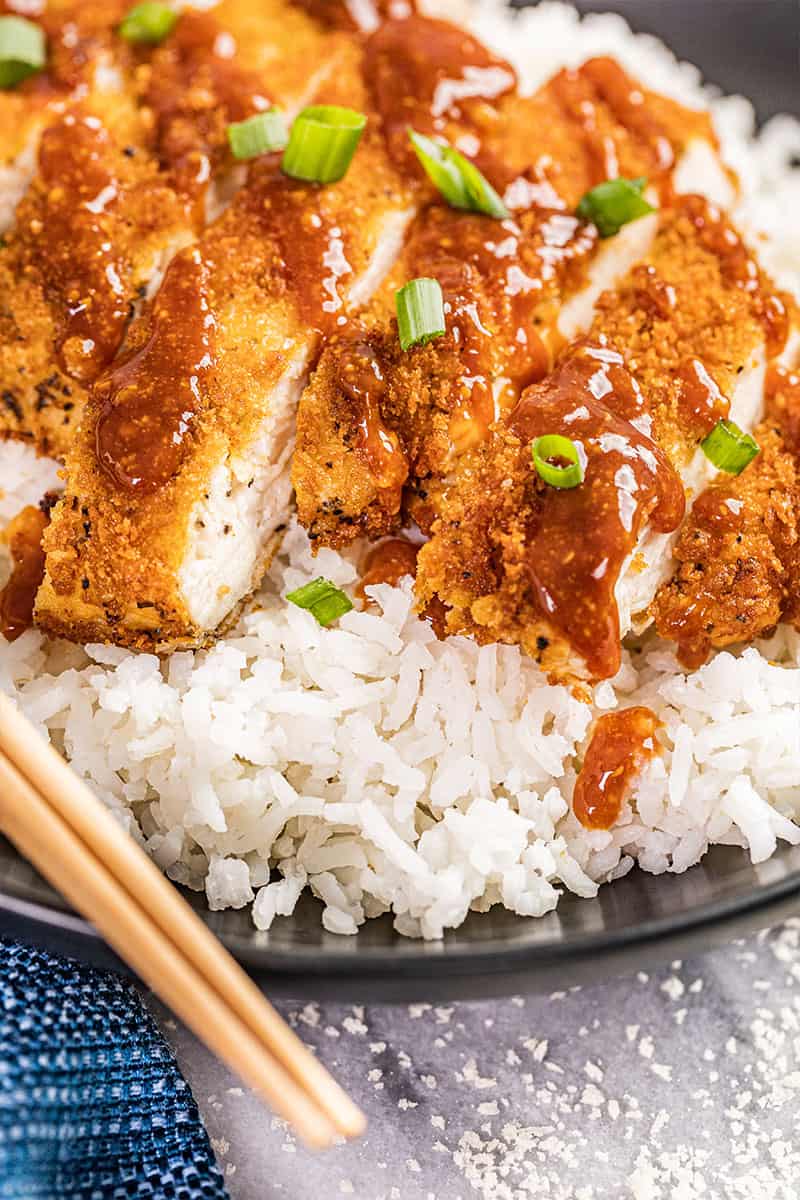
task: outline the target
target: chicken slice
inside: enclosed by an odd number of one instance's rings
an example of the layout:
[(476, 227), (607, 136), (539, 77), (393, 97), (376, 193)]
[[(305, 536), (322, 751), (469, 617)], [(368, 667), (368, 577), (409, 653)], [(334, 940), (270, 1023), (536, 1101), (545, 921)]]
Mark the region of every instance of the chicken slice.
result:
[[(670, 548), (682, 515), (684, 492), (690, 502), (714, 471), (698, 445), (720, 417), (729, 415), (748, 428), (759, 417), (766, 358), (777, 351), (787, 332), (787, 313), (725, 216), (701, 197), (682, 197), (663, 213), (651, 253), (626, 276), (617, 290), (603, 294), (585, 348), (568, 351), (552, 377), (528, 390), (506, 422), (495, 427), (487, 444), (463, 458), (447, 485), (431, 540), (420, 552), (417, 585), (422, 604), (436, 597), (448, 607), (447, 628), (486, 640), (519, 641), (554, 677), (601, 678), (615, 674), (620, 661), (620, 640), (638, 619), (647, 622), (647, 608), (670, 563)], [(533, 437), (550, 432), (573, 438), (588, 461), (584, 482), (570, 492), (546, 486), (532, 468), (530, 445)], [(599, 368), (596, 377), (575, 372), (587, 353), (625, 367), (644, 404), (632, 417), (619, 408), (619, 388), (605, 378), (610, 368)], [(615, 418), (624, 417), (630, 428), (607, 430), (609, 406)], [(642, 460), (655, 471), (658, 485), (640, 478)], [(549, 398), (566, 396), (560, 413)], [(680, 505), (673, 487), (680, 479)]]
[[(30, 440), (41, 453), (63, 458), (80, 418), (90, 383), (117, 353), (131, 318), (144, 299), (154, 294), (173, 254), (194, 239), (207, 202), (216, 210), (239, 174), (232, 167), (226, 136), (227, 125), (277, 101), (291, 109), (304, 102), (315, 80), (332, 65), (339, 39), (318, 29), (303, 14), (274, 0), (259, 5), (256, 12), (241, 0), (224, 0), (214, 14), (184, 11), (171, 36), (157, 49), (138, 51), (139, 60), (126, 64), (126, 87), (72, 103), (43, 131), (38, 156), (38, 171), (18, 209), (16, 226), (0, 253), (0, 287), (6, 299), (0, 308), (0, 434)], [(290, 46), (305, 53), (282, 55)]]
[[(159, 649), (203, 643), (232, 616), (259, 579), (288, 513), (291, 488), (289, 474), (296, 405), (321, 336), (346, 316), (349, 298), (363, 296), (398, 250), (411, 201), (406, 185), (388, 161), (379, 131), (369, 124), (349, 171), (341, 182), (322, 188), (287, 179), (275, 155), (252, 165), (247, 182), (222, 216), (172, 262), (148, 316), (132, 328), (124, 357), (96, 384), (81, 433), (67, 459), (68, 486), (45, 537), (47, 572), (37, 600), (37, 621), (45, 629), (80, 641), (111, 640), (124, 645)], [(352, 40), (343, 45), (334, 78), (320, 96), (320, 102), (368, 106), (361, 81), (362, 48)]]
[(652, 606), (652, 616), (660, 635), (677, 641), (681, 662), (693, 669), (703, 664), (710, 650), (747, 642), (770, 634), (782, 619), (798, 625), (800, 610), (800, 376), (780, 366), (770, 367), (764, 420), (753, 430), (760, 451), (750, 465), (738, 476), (721, 477), (699, 496), (682, 529), (673, 554), (677, 563), (674, 576), (659, 589)]
[(85, 98), (103, 99), (124, 89), (125, 65), (130, 63), (129, 46), (114, 36), (114, 28), (129, 5), (123, 0), (52, 0), (46, 5), (35, 5), (30, 8), (4, 0), (0, 5), (0, 12), (27, 16), (43, 28), (47, 41), (47, 65), (45, 70), (12, 89), (0, 91), (0, 235), (13, 224), (15, 209), (35, 174), (39, 139), (47, 125), (62, 114), (66, 102), (78, 92)]
[[(530, 98), (498, 88), (498, 96), (460, 103), (445, 128), (451, 142), (465, 148), (504, 196), (514, 215), (502, 223), (433, 203), (418, 216), (401, 259), (362, 318), (360, 327), (327, 347), (300, 405), (294, 479), (300, 518), (315, 542), (340, 546), (361, 535), (381, 536), (399, 528), (409, 517), (427, 529), (437, 508), (437, 495), (460, 454), (479, 443), (493, 422), (512, 408), (524, 387), (549, 371), (560, 346), (590, 327), (598, 297), (647, 255), (659, 222), (653, 215), (626, 226), (617, 237), (598, 243), (595, 229), (572, 215), (581, 195), (606, 174), (650, 175), (667, 196), (677, 184), (685, 156), (697, 163), (710, 193), (732, 195), (733, 185), (718, 156), (709, 117), (641, 89), (612, 60), (596, 58), (574, 71), (562, 71)], [(413, 76), (413, 106), (386, 108), (385, 127), (398, 161), (408, 162), (407, 123), (428, 132), (442, 132), (442, 97), (460, 97), (480, 88), (475, 72), (502, 73), (495, 61), (465, 70), (461, 79), (421, 67), (421, 44), (433, 45), (432, 62), (447, 61), (445, 26), (435, 21), (424, 39), (425, 21), (388, 22), (371, 38), (373, 88), (389, 87), (390, 68)], [(447, 337), (404, 354), (398, 349), (393, 292), (413, 277), (434, 277), (444, 287)]]

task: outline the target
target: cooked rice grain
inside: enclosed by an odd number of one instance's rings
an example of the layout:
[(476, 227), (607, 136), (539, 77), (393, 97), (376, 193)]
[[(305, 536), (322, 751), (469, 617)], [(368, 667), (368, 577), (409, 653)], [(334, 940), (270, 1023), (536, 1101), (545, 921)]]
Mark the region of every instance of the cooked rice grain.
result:
[[(722, 653), (693, 675), (681, 672), (670, 649), (652, 640), (625, 660), (618, 677), (597, 687), (593, 709), (547, 681), (516, 647), (478, 645), (457, 637), (441, 643), (414, 613), (410, 585), (369, 589), (377, 604), (365, 612), (352, 612), (328, 630), (281, 597), (320, 573), (346, 589), (357, 581), (353, 562), (325, 549), (313, 560), (303, 531), (294, 524), (251, 612), (214, 649), (160, 659), (104, 646), (79, 647), (49, 643), (33, 629), (11, 645), (0, 642), (0, 684), (53, 739), (171, 879), (205, 892), (211, 909), (251, 907), (260, 930), (291, 913), (306, 886), (321, 899), (324, 928), (349, 935), (368, 918), (389, 911), (400, 933), (437, 939), (470, 911), (500, 903), (522, 915), (540, 916), (554, 908), (564, 888), (586, 898), (637, 863), (649, 872), (686, 871), (715, 842), (745, 846), (756, 863), (773, 853), (779, 841), (800, 841), (800, 637), (782, 628), (769, 643), (737, 655)], [(754, 141), (752, 107), (741, 97), (718, 98), (702, 86), (698, 72), (651, 38), (634, 36), (617, 16), (592, 16), (583, 21), (567, 6), (546, 2), (516, 17), (490, 0), (472, 10), (474, 31), (516, 64), (529, 91), (563, 64), (610, 52), (652, 86), (694, 105), (711, 103), (726, 156), (740, 170), (745, 192), (737, 215), (782, 283), (800, 292), (800, 234), (793, 216), (800, 201), (800, 172), (789, 167), (800, 146), (800, 125), (787, 117), (773, 120)], [(648, 767), (619, 823), (609, 832), (583, 830), (568, 807), (577, 765), (592, 717), (619, 704), (649, 704), (664, 722), (664, 754)], [(0, 447), (0, 523), (55, 484), (55, 469), (16, 444)], [(463, 17), (461, 5), (438, 4), (436, 9)]]

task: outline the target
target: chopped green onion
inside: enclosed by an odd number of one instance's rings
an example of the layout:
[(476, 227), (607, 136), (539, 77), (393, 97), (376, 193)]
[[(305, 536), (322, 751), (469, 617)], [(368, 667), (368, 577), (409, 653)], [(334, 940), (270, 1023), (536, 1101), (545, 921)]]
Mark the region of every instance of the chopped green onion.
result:
[(616, 235), (623, 226), (656, 210), (645, 200), (642, 193), (647, 183), (646, 178), (642, 177), (631, 180), (621, 177), (600, 184), (588, 191), (579, 202), (577, 209), (578, 216), (595, 224), (602, 238)]
[(732, 421), (721, 419), (700, 444), (706, 456), (717, 469), (738, 476), (760, 451), (759, 445), (750, 435), (745, 433)]
[(429, 278), (417, 278), (409, 282), (395, 293), (399, 338), (402, 350), (406, 351), (415, 345), (423, 345), (433, 339), (443, 336), (446, 331), (442, 290), (437, 280)]
[[(566, 437), (554, 433), (536, 438), (532, 445), (532, 455), (535, 468), (540, 477), (551, 486), (561, 489), (571, 489), (579, 485), (583, 480), (584, 476), (577, 449), (573, 441)], [(560, 465), (551, 461), (555, 459), (565, 460), (567, 465)]]
[(428, 176), (450, 205), (458, 209), (478, 212), (499, 219), (508, 218), (510, 214), (502, 199), (474, 164), (453, 147), (433, 140), (409, 128), (408, 135), (418, 158)]
[(266, 153), (283, 149), (287, 143), (287, 133), (284, 115), (276, 107), (267, 111), (259, 113), (241, 122), (229, 124), (227, 128), (227, 138), (234, 157), (240, 160), (250, 159)]
[(347, 172), (366, 124), (366, 116), (351, 109), (332, 105), (308, 107), (297, 116), (292, 126), (287, 147), (283, 155), (282, 170), (290, 177), (310, 182), (325, 184), (339, 181)]
[(146, 1), (131, 8), (120, 24), (119, 29), (120, 35), (128, 41), (136, 43), (146, 43), (157, 44), (164, 40), (172, 31), (178, 19), (178, 13), (168, 5), (151, 0)]
[(7, 89), (15, 86), (26, 78), (42, 69), (46, 61), (46, 46), (44, 32), (38, 25), (22, 17), (8, 15), (0, 17), (0, 88)]
[(286, 595), (286, 599), (297, 606), (311, 612), (321, 626), (326, 626), (352, 609), (353, 605), (345, 593), (325, 578), (320, 577)]

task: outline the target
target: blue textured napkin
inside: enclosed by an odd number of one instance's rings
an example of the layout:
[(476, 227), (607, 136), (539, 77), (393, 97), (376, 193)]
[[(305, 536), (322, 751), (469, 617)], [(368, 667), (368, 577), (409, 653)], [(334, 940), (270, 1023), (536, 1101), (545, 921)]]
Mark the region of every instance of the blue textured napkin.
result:
[(0, 938), (0, 1197), (4, 1200), (224, 1200), (228, 1196), (193, 1099), (171, 1053), (133, 986), (117, 975), (100, 971)]

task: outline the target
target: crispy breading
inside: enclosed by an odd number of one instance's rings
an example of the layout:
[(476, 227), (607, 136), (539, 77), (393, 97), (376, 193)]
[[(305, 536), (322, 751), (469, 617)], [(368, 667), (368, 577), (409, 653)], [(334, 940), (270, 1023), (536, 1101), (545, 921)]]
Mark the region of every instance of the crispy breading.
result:
[[(687, 360), (710, 363), (722, 390), (730, 393), (741, 370), (763, 352), (764, 330), (754, 312), (753, 294), (727, 277), (717, 255), (707, 246), (686, 213), (695, 203), (689, 200), (662, 214), (660, 227), (647, 260), (636, 266), (614, 291), (601, 298), (588, 338), (594, 344), (605, 342), (619, 352), (641, 388), (656, 441), (680, 474), (697, 455), (697, 444), (717, 417), (704, 412), (688, 416), (682, 402), (684, 383), (679, 369)], [(556, 676), (570, 663), (570, 671), (580, 675), (586, 670), (574, 653), (574, 634), (565, 639), (563, 625), (554, 624), (541, 598), (532, 587), (525, 561), (541, 502), (542, 484), (532, 468), (529, 452), (501, 421), (483, 446), (461, 459), (440, 500), (432, 537), (418, 557), (417, 591), (423, 605), (436, 595), (448, 607), (447, 628), (486, 639), (519, 642)], [(607, 596), (607, 612), (597, 615), (604, 642), (609, 646), (607, 621), (616, 622), (616, 645), (619, 650), (618, 594)], [(583, 542), (592, 535), (584, 521), (573, 534)], [(608, 649), (607, 667), (613, 674), (615, 657)], [(597, 546), (597, 570), (603, 566), (603, 549)]]
[[(28, 439), (41, 452), (63, 459), (86, 402), (86, 387), (117, 353), (133, 313), (155, 289), (171, 256), (195, 237), (197, 221), (204, 222), (202, 201), (211, 183), (232, 170), (226, 135), (227, 125), (273, 103), (296, 106), (335, 60), (340, 39), (317, 28), (306, 15), (276, 0), (253, 6), (243, 0), (224, 0), (212, 14), (186, 11), (162, 46), (135, 50), (112, 30), (120, 15), (112, 4), (106, 8), (104, 31), (120, 84), (109, 91), (96, 87), (50, 122), (42, 137), (36, 174), (17, 211), (16, 225), (0, 252), (0, 419), (0, 435)], [(100, 12), (90, 5), (81, 18), (100, 37)]]
[[(500, 225), (484, 217), (457, 212), (438, 201), (419, 214), (394, 270), (361, 318), (361, 329), (326, 348), (300, 406), (293, 476), (300, 519), (316, 543), (341, 547), (360, 535), (382, 536), (410, 519), (429, 529), (443, 481), (462, 453), (482, 440), (491, 424), (511, 408), (527, 383), (542, 376), (552, 365), (561, 341), (556, 325), (562, 304), (582, 288), (598, 249), (595, 227), (577, 221), (571, 212), (581, 195), (609, 170), (635, 175), (662, 172), (696, 136), (715, 142), (706, 113), (691, 113), (672, 101), (641, 90), (648, 120), (620, 110), (619, 97), (603, 83), (607, 76), (618, 90), (635, 86), (613, 62), (602, 58), (558, 75), (530, 98), (509, 92), (469, 113), (461, 137), (476, 137), (471, 121), (479, 127), (482, 165), (504, 164), (503, 181), (510, 184), (507, 199), (521, 210)], [(394, 294), (407, 280), (421, 276), (437, 278), (444, 290), (448, 335), (425, 347), (399, 352), (394, 315)], [(384, 381), (366, 402), (347, 384), (355, 342), (368, 348)], [(392, 449), (389, 487), (384, 477), (386, 456), (366, 453), (368, 441)], [(642, 320), (637, 306), (625, 305), (630, 325)], [(608, 161), (597, 163), (596, 146), (601, 145)], [(633, 342), (632, 330), (620, 330), (624, 341)], [(694, 286), (694, 266), (686, 263), (691, 275), (687, 292)], [(607, 259), (617, 247), (602, 247)], [(446, 127), (453, 141), (460, 131)]]
[(677, 566), (673, 577), (659, 589), (651, 611), (660, 635), (677, 641), (681, 661), (694, 668), (702, 664), (711, 650), (768, 636), (782, 618), (797, 623), (800, 558), (800, 445), (800, 379), (784, 375), (770, 398), (766, 418), (753, 432), (761, 450), (741, 475), (720, 479), (700, 496), (682, 529), (675, 548)]
[[(81, 641), (102, 639), (136, 647), (194, 646), (210, 639), (257, 582), (272, 551), (276, 527), (286, 520), (289, 498), (288, 471), (297, 395), (320, 338), (319, 329), (346, 312), (348, 291), (368, 274), (389, 222), (403, 216), (410, 202), (405, 184), (390, 165), (377, 129), (368, 129), (344, 180), (324, 188), (291, 180), (281, 173), (279, 155), (257, 161), (227, 211), (174, 261), (148, 315), (133, 326), (124, 358), (95, 388), (81, 433), (67, 457), (68, 487), (45, 538), (48, 571), (37, 602), (37, 621), (44, 629)], [(343, 42), (333, 77), (319, 93), (320, 102), (364, 104), (360, 46)], [(210, 320), (208, 362), (191, 385), (195, 361), (181, 349), (181, 324), (197, 331)], [(154, 487), (126, 487), (119, 478), (135, 459), (139, 472), (169, 460)], [(168, 294), (181, 271), (196, 272), (197, 287), (177, 288), (176, 295), (202, 295), (203, 305), (188, 312)], [(173, 344), (176, 376), (148, 371), (147, 358), (157, 343), (166, 362)], [(161, 420), (148, 433), (140, 423), (158, 414), (163, 393)], [(98, 461), (98, 446), (116, 458), (104, 468)], [(195, 406), (188, 418), (182, 408), (186, 399)], [(122, 382), (133, 369), (133, 388)]]

